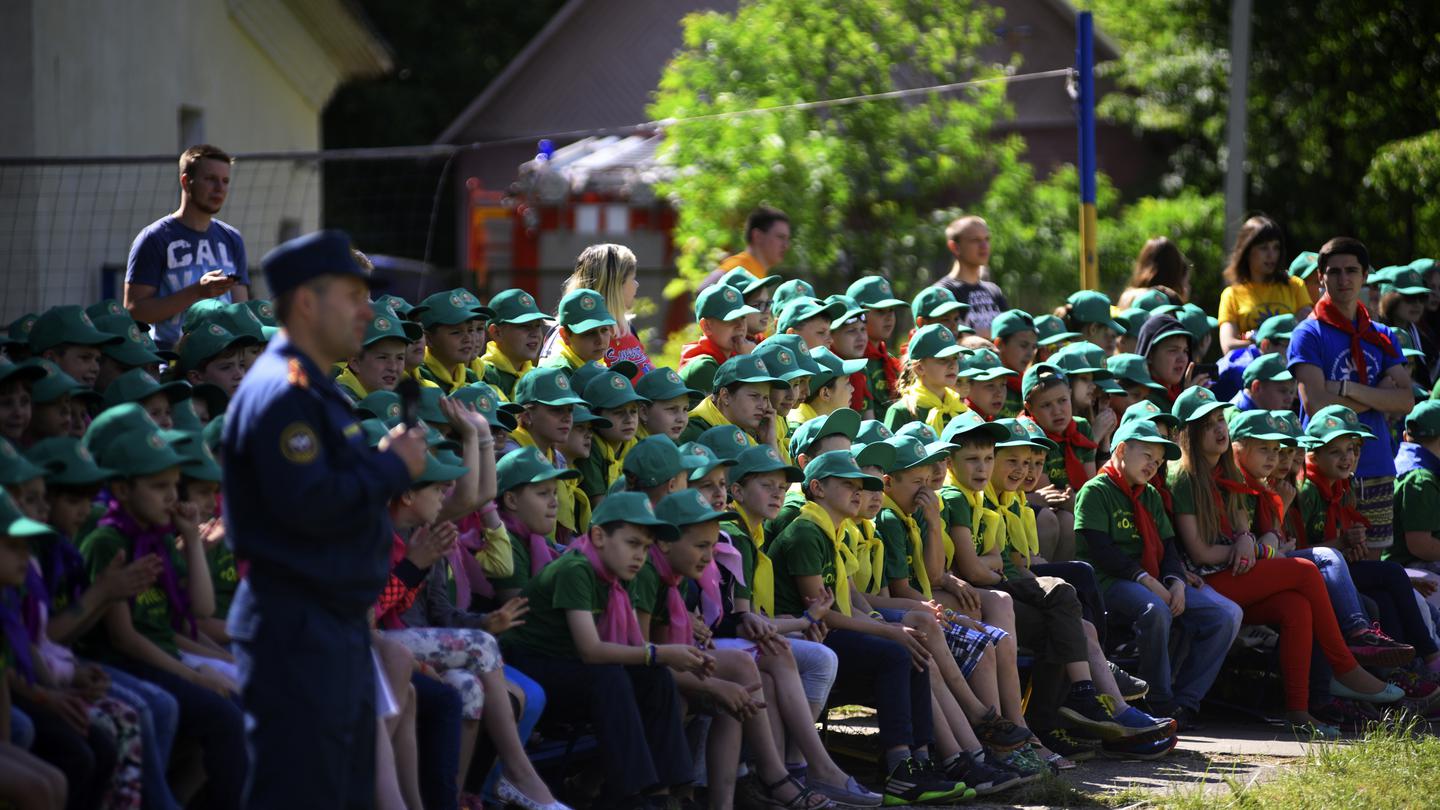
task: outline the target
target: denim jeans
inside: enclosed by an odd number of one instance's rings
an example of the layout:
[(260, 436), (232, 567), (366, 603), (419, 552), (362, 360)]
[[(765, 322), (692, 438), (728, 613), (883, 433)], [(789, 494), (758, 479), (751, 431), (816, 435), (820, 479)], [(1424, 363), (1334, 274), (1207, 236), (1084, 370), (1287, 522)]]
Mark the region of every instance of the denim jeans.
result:
[[(1241, 626), (1243, 611), (1238, 605), (1208, 587), (1199, 589), (1185, 585), (1185, 610), (1176, 618), (1159, 596), (1140, 583), (1126, 580), (1111, 582), (1105, 594), (1107, 608), (1112, 614), (1133, 625), (1137, 637), (1141, 676), (1150, 684), (1149, 702), (1161, 707), (1173, 705), (1196, 709), (1216, 678), (1228, 651)], [(1177, 670), (1172, 668), (1171, 653), (1172, 629), (1189, 642), (1188, 652)]]
[(1369, 626), (1369, 621), (1361, 603), (1348, 566), (1339, 550), (1327, 547), (1312, 547), (1288, 552), (1286, 556), (1307, 559), (1317, 566), (1325, 583), (1328, 594), (1341, 631), (1345, 636)]

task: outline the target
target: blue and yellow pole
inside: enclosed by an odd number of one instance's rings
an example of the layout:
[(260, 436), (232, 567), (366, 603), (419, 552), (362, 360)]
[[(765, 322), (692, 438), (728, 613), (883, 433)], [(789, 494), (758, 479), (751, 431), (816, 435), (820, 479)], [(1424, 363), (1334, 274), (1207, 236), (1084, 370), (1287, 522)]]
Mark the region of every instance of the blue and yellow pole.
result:
[(1091, 12), (1083, 11), (1078, 14), (1076, 63), (1078, 92), (1078, 124), (1080, 200), (1080, 288), (1090, 290), (1099, 289), (1098, 259), (1096, 231), (1096, 184), (1093, 20)]

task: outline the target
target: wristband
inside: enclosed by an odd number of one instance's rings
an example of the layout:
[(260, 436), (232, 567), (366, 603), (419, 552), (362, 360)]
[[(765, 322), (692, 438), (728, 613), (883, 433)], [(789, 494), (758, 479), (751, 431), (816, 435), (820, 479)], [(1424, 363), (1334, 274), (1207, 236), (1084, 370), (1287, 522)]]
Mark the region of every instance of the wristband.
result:
[(813, 617), (808, 611), (808, 610), (802, 611), (802, 615), (807, 621), (812, 626), (820, 623), (821, 620)]
[(648, 667), (653, 667), (657, 665), (658, 652), (655, 644), (651, 643), (646, 643), (645, 648), (644, 665)]
[(873, 610), (868, 614), (870, 618), (875, 619), (880, 621), (884, 621), (883, 615), (877, 610)]
[(1339, 394), (1342, 399), (1346, 396), (1345, 392), (1347, 380), (1340, 380)]
[(490, 514), (498, 512), (498, 506), (495, 500), (491, 500), (479, 509), (478, 513), (482, 518)]

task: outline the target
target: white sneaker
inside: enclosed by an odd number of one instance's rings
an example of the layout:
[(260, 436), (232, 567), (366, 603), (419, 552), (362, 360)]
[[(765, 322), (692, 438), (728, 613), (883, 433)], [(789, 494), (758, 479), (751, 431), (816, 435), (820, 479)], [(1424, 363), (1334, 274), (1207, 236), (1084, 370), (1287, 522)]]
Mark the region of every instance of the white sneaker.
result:
[(527, 796), (517, 787), (502, 775), (496, 786), (496, 793), (502, 802), (529, 810), (573, 810), (569, 806), (557, 801), (546, 803), (539, 802)]

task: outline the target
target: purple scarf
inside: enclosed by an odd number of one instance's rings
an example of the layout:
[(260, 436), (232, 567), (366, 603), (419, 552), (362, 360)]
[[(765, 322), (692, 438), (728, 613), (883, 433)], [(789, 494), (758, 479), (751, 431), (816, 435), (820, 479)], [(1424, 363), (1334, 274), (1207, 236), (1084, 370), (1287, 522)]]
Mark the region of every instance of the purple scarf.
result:
[(724, 608), (720, 585), (721, 581), (720, 569), (724, 568), (736, 582), (744, 586), (743, 559), (739, 551), (731, 543), (729, 535), (722, 531), (720, 540), (713, 549), (713, 558), (698, 581), (701, 593), (700, 603), (702, 618), (708, 627), (714, 627), (723, 616)]
[(29, 684), (35, 683), (34, 666), (31, 650), (33, 638), (26, 628), (26, 624), (22, 616), (22, 598), (16, 588), (5, 588), (0, 594), (0, 634), (3, 634), (3, 642), (10, 650), (14, 657), (16, 667)]
[(196, 624), (187, 594), (181, 589), (179, 579), (172, 564), (171, 555), (172, 550), (167, 538), (174, 533), (173, 526), (168, 525), (144, 530), (120, 505), (117, 501), (111, 500), (103, 517), (99, 520), (98, 525), (113, 528), (131, 542), (129, 562), (152, 554), (158, 556), (164, 567), (156, 583), (164, 590), (169, 608), (169, 615), (172, 628), (178, 632), (186, 632), (192, 639), (196, 637)]
[(469, 610), (473, 595), (478, 594), (487, 599), (494, 598), (494, 590), (475, 555), (486, 548), (485, 525), (478, 511), (464, 517), (459, 523), (459, 539), (447, 556), (454, 580), (456, 593), (456, 605), (463, 610)]
[(48, 540), (48, 547), (36, 557), (42, 557), (43, 585), (47, 606), (54, 608), (52, 598), (68, 589), (69, 605), (77, 604), (81, 598), (87, 577), (84, 559), (67, 538), (58, 536)]

